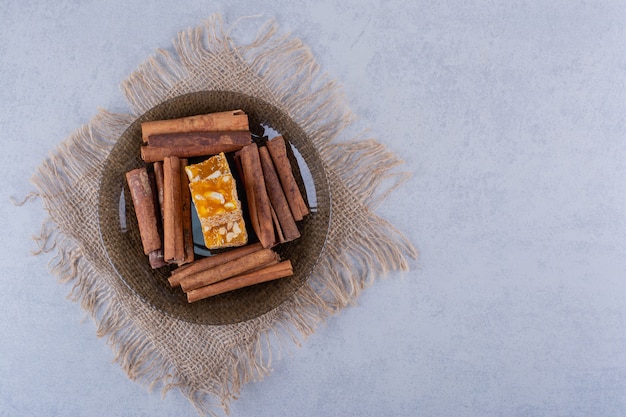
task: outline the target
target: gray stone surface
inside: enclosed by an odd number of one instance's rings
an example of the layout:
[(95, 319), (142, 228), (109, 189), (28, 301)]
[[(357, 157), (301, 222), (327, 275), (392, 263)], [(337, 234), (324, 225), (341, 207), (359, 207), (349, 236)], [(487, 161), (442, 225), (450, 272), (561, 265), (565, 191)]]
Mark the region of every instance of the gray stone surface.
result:
[(232, 406), (232, 416), (526, 416), (623, 416), (626, 412), (626, 279), (626, 181), (626, 47), (625, 2), (539, 1), (388, 1), (322, 0), (317, 2), (267, 1), (26, 1), (0, 2), (0, 137), (2, 141), (0, 203), (1, 280), (0, 305), (0, 416), (195, 416), (195, 410), (177, 391), (163, 398), (128, 380), (80, 307), (64, 299), (71, 287), (59, 285), (47, 270), (48, 257), (29, 256), (44, 213), (40, 200), (17, 208), (8, 197), (22, 198), (30, 188), (28, 178), (49, 151), (102, 107), (116, 111), (127, 110), (118, 84), (158, 47), (168, 47), (178, 30), (195, 25), (215, 11), (231, 22), (241, 16), (260, 14), (277, 19), (282, 31), (302, 37), (327, 72), (342, 84), (348, 101), (357, 118), (355, 132), (365, 128), (403, 158), (414, 177), (379, 208), (379, 213), (405, 232), (422, 254), (409, 273), (395, 273), (366, 291), (358, 303), (330, 320), (302, 345), (274, 362), (274, 373), (263, 381), (247, 385)]

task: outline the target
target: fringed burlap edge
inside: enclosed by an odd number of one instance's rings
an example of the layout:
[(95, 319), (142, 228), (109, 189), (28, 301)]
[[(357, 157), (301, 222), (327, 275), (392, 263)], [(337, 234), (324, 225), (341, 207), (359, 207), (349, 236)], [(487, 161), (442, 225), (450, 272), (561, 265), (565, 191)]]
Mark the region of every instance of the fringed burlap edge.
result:
[[(116, 354), (116, 359), (131, 379), (150, 386), (160, 385), (165, 391), (177, 386), (202, 415), (215, 415), (220, 406), (228, 414), (228, 405), (246, 382), (261, 379), (271, 371), (272, 355), (286, 347), (297, 345), (330, 315), (355, 302), (362, 290), (389, 270), (408, 270), (408, 259), (417, 257), (416, 249), (399, 231), (373, 212), (389, 193), (407, 178), (407, 174), (394, 171), (401, 161), (378, 142), (360, 135), (351, 139), (345, 138), (345, 131), (353, 120), (338, 86), (322, 73), (311, 52), (299, 39), (278, 33), (277, 25), (271, 21), (265, 24), (254, 41), (247, 45), (239, 45), (230, 37), (230, 32), (252, 21), (241, 21), (226, 31), (219, 16), (211, 16), (203, 26), (183, 31), (175, 41), (173, 51), (160, 50), (136, 70), (122, 85), (131, 110), (130, 114), (118, 114), (102, 111), (63, 142), (38, 169), (32, 180), (49, 214), (36, 241), (40, 252), (54, 252), (50, 270), (63, 282), (73, 282), (71, 298), (91, 314), (98, 326), (98, 336), (105, 337)], [(114, 282), (115, 274), (107, 260), (101, 242), (92, 235), (99, 227), (88, 208), (97, 206), (98, 183), (106, 157), (119, 137), (135, 118), (159, 103), (182, 94), (210, 89), (235, 91), (258, 97), (281, 109), (300, 125), (314, 143), (324, 161), (332, 188), (332, 225), (323, 256), (308, 282), (290, 300), (262, 317), (232, 326), (188, 326), (185, 331), (216, 332), (225, 335), (214, 348), (218, 360), (198, 374), (189, 371), (151, 330), (152, 316), (160, 314), (147, 308)], [(232, 70), (225, 73), (223, 65)]]

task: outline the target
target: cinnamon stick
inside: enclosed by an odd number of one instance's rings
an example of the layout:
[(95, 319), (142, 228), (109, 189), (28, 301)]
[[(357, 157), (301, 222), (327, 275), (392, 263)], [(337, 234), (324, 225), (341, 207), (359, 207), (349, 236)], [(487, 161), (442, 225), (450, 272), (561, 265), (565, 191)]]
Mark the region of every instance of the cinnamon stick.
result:
[(149, 136), (159, 134), (186, 132), (213, 131), (230, 131), (249, 130), (248, 116), (241, 110), (234, 110), (230, 111), (220, 112), (175, 119), (146, 122), (142, 123), (142, 138), (144, 142), (148, 141)]
[(293, 275), (293, 269), (290, 261), (286, 260), (277, 264), (262, 268), (252, 272), (240, 275), (212, 284), (192, 290), (187, 293), (188, 302), (190, 303), (216, 295), (253, 285)]
[(304, 200), (293, 175), (291, 165), (287, 156), (285, 139), (281, 136), (277, 136), (267, 142), (267, 146), (281, 183), (284, 192), (293, 216), (296, 221), (302, 220), (304, 216), (309, 213), (308, 207)]
[(271, 211), (273, 223), (275, 229), (277, 242), (282, 244), (283, 243), (287, 242), (287, 241), (284, 236), (282, 229), (275, 211), (273, 207), (271, 207)]
[(180, 159), (181, 199), (182, 227), (184, 258), (179, 264), (180, 265), (193, 262), (194, 258), (194, 246), (192, 230), (191, 205), (191, 194), (189, 186), (189, 180), (185, 170), (188, 163), (187, 159)]
[(169, 156), (175, 156), (181, 158), (189, 158), (203, 156), (215, 155), (222, 152), (226, 153), (240, 150), (244, 146), (239, 144), (223, 143), (219, 143), (212, 145), (190, 145), (177, 147), (155, 146), (142, 146), (140, 150), (141, 157), (146, 163), (160, 161)]
[(276, 242), (275, 237), (270, 202), (264, 180), (263, 175), (258, 148), (256, 144), (252, 144), (244, 147), (238, 152), (243, 173), (244, 182), (251, 220), (252, 227), (263, 247), (268, 248), (274, 246)]
[(164, 217), (163, 202), (163, 186), (164, 180), (163, 165), (163, 161), (158, 161), (153, 163), (153, 169), (155, 177), (156, 187), (160, 213), (161, 219), (161, 225)]
[(300, 237), (300, 233), (297, 226), (281, 185), (280, 180), (276, 171), (267, 147), (260, 147), (259, 152), (265, 183), (271, 204), (278, 220), (284, 241), (291, 241)]
[[(252, 228), (258, 237), (259, 231), (259, 221), (258, 214), (256, 206), (256, 200), (254, 194), (254, 184), (252, 180), (247, 180), (244, 174), (243, 164), (242, 160), (241, 151), (235, 153), (234, 158), (236, 164), (237, 170), (242, 181), (246, 196), (246, 200), (250, 219), (250, 224)], [(266, 246), (262, 244), (263, 247)]]
[(152, 269), (157, 269), (168, 265), (168, 264), (164, 259), (163, 250), (161, 249), (156, 249), (158, 250), (151, 251), (148, 255), (149, 262), (151, 266)]
[(156, 174), (152, 171), (148, 171), (148, 175), (153, 197), (153, 202), (155, 209), (155, 215), (157, 223), (157, 228), (161, 242), (161, 248), (157, 250), (153, 251), (148, 254), (148, 258), (152, 269), (157, 269), (168, 265), (168, 263), (164, 260), (162, 244), (163, 244), (163, 233), (162, 235), (163, 228), (162, 219), (159, 215), (162, 209), (162, 202), (159, 201), (159, 194), (156, 179)]
[(241, 159), (240, 152), (236, 152), (233, 156), (237, 173), (241, 181), (241, 183), (244, 187), (245, 189), (245, 180), (241, 163)]
[(251, 135), (250, 131), (212, 131), (210, 132), (188, 132), (161, 134), (152, 135), (148, 137), (148, 146), (155, 147), (175, 147), (204, 146), (208, 146), (220, 144), (227, 145), (239, 145), (243, 146), (252, 143)]
[(168, 157), (163, 160), (164, 180), (164, 239), (163, 249), (165, 262), (178, 263), (184, 261), (184, 247), (182, 217), (181, 180), (181, 174), (180, 159), (176, 157)]
[(235, 260), (243, 256), (263, 249), (261, 243), (255, 243), (203, 258), (196, 260), (193, 262), (180, 267), (172, 271), (171, 275), (168, 279), (169, 284), (173, 287), (179, 286), (182, 279), (199, 272), (210, 269), (227, 262)]
[(242, 274), (278, 261), (278, 255), (270, 249), (264, 249), (245, 255), (239, 258), (189, 276), (180, 281), (180, 286), (185, 292), (211, 284), (238, 275)]
[(147, 255), (153, 251), (161, 249), (161, 239), (159, 234), (153, 193), (146, 168), (142, 167), (130, 171), (126, 173), (126, 178), (135, 210), (137, 220), (144, 253)]

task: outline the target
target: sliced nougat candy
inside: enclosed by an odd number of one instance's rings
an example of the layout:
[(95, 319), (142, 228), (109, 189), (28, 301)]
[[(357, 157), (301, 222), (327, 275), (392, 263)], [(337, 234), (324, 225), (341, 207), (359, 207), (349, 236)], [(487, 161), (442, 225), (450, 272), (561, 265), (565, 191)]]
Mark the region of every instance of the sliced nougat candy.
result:
[(215, 249), (228, 247), (241, 246), (247, 243), (248, 238), (242, 212), (241, 203), (238, 198), (235, 180), (230, 169), (224, 153), (220, 153), (200, 163), (186, 166), (185, 170), (189, 178), (189, 185), (192, 197), (202, 228), (205, 245), (208, 249)]

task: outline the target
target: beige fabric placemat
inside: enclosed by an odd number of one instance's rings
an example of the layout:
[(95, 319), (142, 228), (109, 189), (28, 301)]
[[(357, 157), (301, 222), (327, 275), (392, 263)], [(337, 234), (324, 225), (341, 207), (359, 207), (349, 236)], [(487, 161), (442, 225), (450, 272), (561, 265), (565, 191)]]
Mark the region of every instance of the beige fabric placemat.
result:
[[(373, 211), (390, 191), (402, 183), (407, 174), (393, 171), (402, 162), (373, 139), (343, 137), (352, 117), (336, 84), (324, 75), (306, 45), (291, 35), (280, 34), (275, 22), (266, 22), (251, 44), (239, 44), (228, 35), (233, 27), (227, 28), (216, 14), (199, 27), (182, 31), (175, 40), (173, 50), (159, 50), (122, 83), (130, 108), (129, 114), (115, 114), (103, 110), (59, 145), (41, 165), (32, 179), (48, 213), (38, 243), (42, 252), (54, 252), (52, 270), (62, 282), (73, 282), (71, 297), (91, 314), (98, 326), (97, 336), (105, 337), (115, 353), (117, 361), (132, 380), (167, 390), (177, 387), (194, 404), (200, 415), (213, 415), (222, 409), (226, 411), (244, 383), (262, 378), (271, 372), (272, 354), (287, 346), (297, 345), (325, 319), (355, 301), (363, 288), (390, 270), (406, 270), (409, 258), (417, 257), (416, 250), (400, 232)], [(313, 142), (326, 166), (332, 194), (332, 220), (324, 254), (306, 283), (287, 301), (264, 315), (244, 322), (226, 325), (201, 325), (175, 319), (143, 303), (119, 278), (108, 261), (99, 233), (97, 214), (99, 183), (106, 158), (120, 136), (137, 117), (156, 105), (183, 94), (208, 90), (222, 90), (238, 92), (263, 99), (283, 111), (299, 124)], [(252, 21), (244, 19), (236, 23), (239, 28), (252, 27)]]

